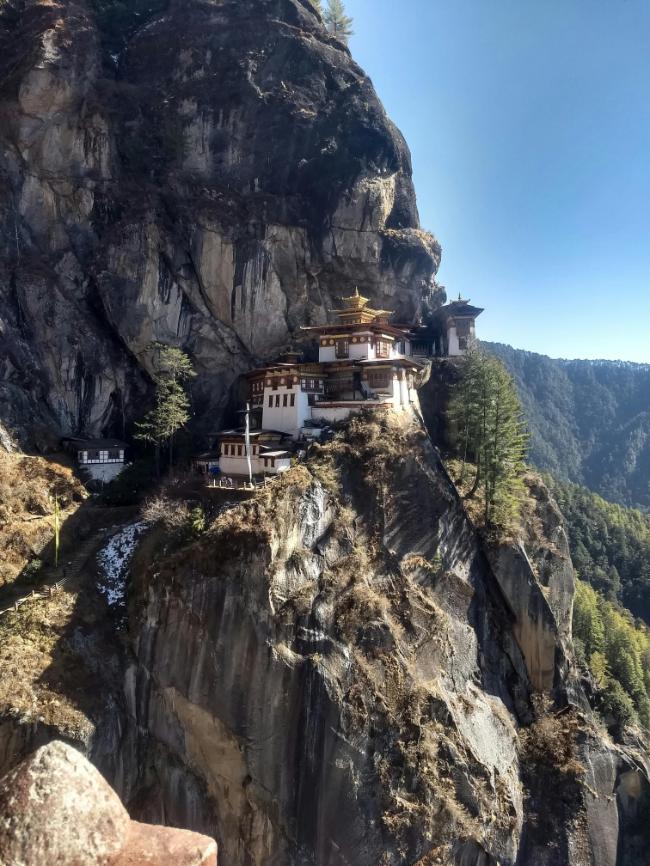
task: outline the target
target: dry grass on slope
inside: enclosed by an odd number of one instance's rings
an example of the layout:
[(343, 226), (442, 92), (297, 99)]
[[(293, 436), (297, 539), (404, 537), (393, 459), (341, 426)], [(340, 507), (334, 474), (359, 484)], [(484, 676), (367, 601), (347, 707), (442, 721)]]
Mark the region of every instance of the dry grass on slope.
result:
[[(465, 754), (464, 743), (448, 717), (435, 683), (423, 682), (416, 661), (424, 622), (434, 655), (444, 658), (448, 621), (432, 596), (413, 580), (412, 571), (420, 568), (434, 578), (442, 569), (442, 562), (430, 562), (415, 553), (399, 564), (386, 547), (383, 532), (386, 505), (395, 486), (399, 485), (404, 463), (412, 459), (427, 461), (421, 447), (427, 434), (411, 419), (379, 414), (363, 414), (353, 418), (330, 442), (314, 446), (306, 467), (331, 493), (335, 506), (334, 535), (340, 537), (343, 526), (347, 531), (351, 549), (342, 548), (333, 562), (330, 555), (320, 582), (320, 592), (326, 591), (333, 608), (334, 637), (348, 649), (356, 670), (343, 697), (343, 727), (352, 738), (369, 734), (376, 753), (375, 765), (383, 794), (383, 827), (393, 838), (408, 840), (416, 828), (424, 828), (443, 845), (452, 837), (481, 835), (481, 825), (458, 800), (453, 777), (445, 773), (440, 754)], [(493, 793), (476, 778), (477, 794), (488, 802)], [(444, 723), (439, 722), (432, 707), (443, 707)]]
[(58, 497), (61, 510), (62, 523), (73, 514), (87, 495), (83, 486), (67, 466), (38, 457), (0, 453), (0, 586), (13, 582), (29, 562), (39, 557), (43, 550), (53, 537), (54, 497)]
[(88, 696), (94, 693), (91, 678), (85, 675), (78, 657), (62, 638), (69, 631), (70, 623), (76, 613), (77, 595), (66, 591), (62, 591), (37, 604), (24, 606), (19, 611), (0, 618), (0, 716), (18, 717), (30, 722), (38, 722), (56, 727), (61, 733), (74, 739), (86, 739), (92, 728), (86, 713), (79, 708)]

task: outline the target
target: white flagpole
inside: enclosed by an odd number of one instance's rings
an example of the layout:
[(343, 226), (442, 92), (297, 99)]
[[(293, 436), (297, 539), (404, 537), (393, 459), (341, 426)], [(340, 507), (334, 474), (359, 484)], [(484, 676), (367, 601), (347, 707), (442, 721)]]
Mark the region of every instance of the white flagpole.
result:
[(249, 419), (250, 415), (250, 404), (246, 403), (245, 426), (245, 444), (249, 477), (249, 481), (252, 485), (252, 466), (250, 452), (250, 423)]

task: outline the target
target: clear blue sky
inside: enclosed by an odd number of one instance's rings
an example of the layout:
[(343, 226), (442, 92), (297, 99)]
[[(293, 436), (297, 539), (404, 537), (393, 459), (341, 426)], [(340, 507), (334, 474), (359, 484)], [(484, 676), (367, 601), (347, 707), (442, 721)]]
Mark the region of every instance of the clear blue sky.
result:
[(346, 7), (355, 20), (351, 49), (356, 60), (369, 73), (388, 112), (404, 134), (412, 152), (421, 223), (437, 235), (444, 249), (439, 278), (453, 297), (459, 293), (487, 309), (478, 322), (479, 336), (558, 357), (614, 358), (650, 362), (650, 0), (401, 0), (347, 0)]

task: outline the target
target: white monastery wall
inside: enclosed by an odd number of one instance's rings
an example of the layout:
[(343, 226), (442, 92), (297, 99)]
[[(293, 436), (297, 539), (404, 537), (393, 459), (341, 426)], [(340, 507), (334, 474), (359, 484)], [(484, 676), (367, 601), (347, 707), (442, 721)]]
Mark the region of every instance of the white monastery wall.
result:
[[(357, 360), (376, 359), (377, 356), (375, 346), (368, 342), (354, 342), (350, 339), (348, 347), (348, 360)], [(319, 346), (319, 363), (329, 363), (345, 359), (336, 357), (336, 347), (327, 345), (329, 346)], [(368, 341), (370, 335), (364, 335)]]
[[(255, 456), (251, 455), (251, 468), (253, 475), (270, 474), (276, 474), (288, 470), (291, 465), (291, 459), (289, 456), (282, 458), (278, 457), (274, 458), (275, 466), (270, 466), (271, 461), (267, 458), (267, 465), (265, 466), (263, 456)], [(219, 467), (224, 475), (231, 475), (248, 476), (248, 463), (245, 455), (237, 456), (225, 455), (221, 454), (219, 461)]]
[(335, 346), (319, 346), (319, 363), (328, 363), (332, 362), (336, 360), (335, 350)]
[(463, 354), (459, 347), (459, 343), (456, 328), (455, 326), (451, 326), (448, 331), (448, 355), (452, 357), (458, 356)]
[[(223, 474), (248, 475), (248, 464), (245, 456), (234, 456), (221, 454), (219, 461), (219, 466)], [(252, 470), (255, 471), (255, 463), (257, 458), (251, 457)]]
[(331, 423), (345, 420), (353, 414), (357, 413), (361, 407), (356, 408), (332, 407), (319, 407), (317, 403), (312, 409), (312, 416), (313, 420), (320, 420)]
[(106, 483), (111, 481), (119, 475), (125, 467), (124, 462), (112, 462), (110, 463), (84, 463), (80, 465), (90, 476), (93, 480), (105, 482)]
[[(275, 390), (265, 387), (264, 396), (262, 423), (263, 429), (281, 431), (297, 435), (299, 430), (310, 416), (310, 408), (308, 404), (308, 394), (302, 391), (299, 384), (288, 387), (280, 387)], [(272, 406), (269, 406), (269, 400), (272, 400)], [(294, 403), (291, 407), (292, 396)]]
[(375, 350), (369, 342), (359, 343), (353, 343), (351, 342), (349, 346), (349, 357), (353, 360), (358, 360), (371, 359), (375, 358)]
[(407, 377), (408, 376), (404, 375), (399, 383), (400, 391), (400, 401), (403, 406), (406, 407), (410, 404), (410, 397), (408, 385)]

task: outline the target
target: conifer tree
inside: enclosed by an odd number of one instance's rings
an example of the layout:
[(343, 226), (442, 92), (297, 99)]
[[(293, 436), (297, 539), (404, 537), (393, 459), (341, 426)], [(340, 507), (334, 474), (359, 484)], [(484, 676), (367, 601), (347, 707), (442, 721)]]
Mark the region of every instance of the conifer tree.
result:
[(463, 462), (462, 477), (466, 474), (468, 460), (475, 465), (473, 483), (468, 495), (472, 497), (482, 487), (484, 521), (487, 526), (506, 525), (516, 517), (522, 492), (522, 477), (527, 440), (521, 406), (512, 379), (498, 360), (473, 347), (464, 358), (460, 379), (454, 390), (448, 413), (452, 426), (457, 451)]
[(321, 16), (323, 15), (323, 11), (322, 4), (321, 0), (310, 0), (310, 3)]
[(347, 43), (349, 37), (353, 35), (352, 25), (354, 20), (346, 14), (343, 0), (328, 0), (328, 7), (325, 13), (324, 18), (327, 27), (330, 33), (331, 33), (342, 41)]
[(154, 343), (156, 373), (153, 378), (156, 386), (154, 407), (149, 411), (142, 421), (136, 424), (137, 431), (134, 438), (153, 443), (155, 447), (157, 472), (160, 473), (160, 448), (167, 444), (169, 452), (169, 466), (173, 466), (173, 446), (176, 433), (190, 420), (190, 403), (186, 388), (188, 381), (196, 375), (189, 357), (179, 348)]
[(578, 579), (576, 586), (573, 614), (573, 640), (579, 662), (589, 668), (600, 691), (601, 709), (606, 716), (612, 718), (617, 725), (625, 725), (637, 718), (646, 729), (650, 728), (650, 633), (643, 623), (636, 624), (627, 610), (617, 607), (586, 583)]

